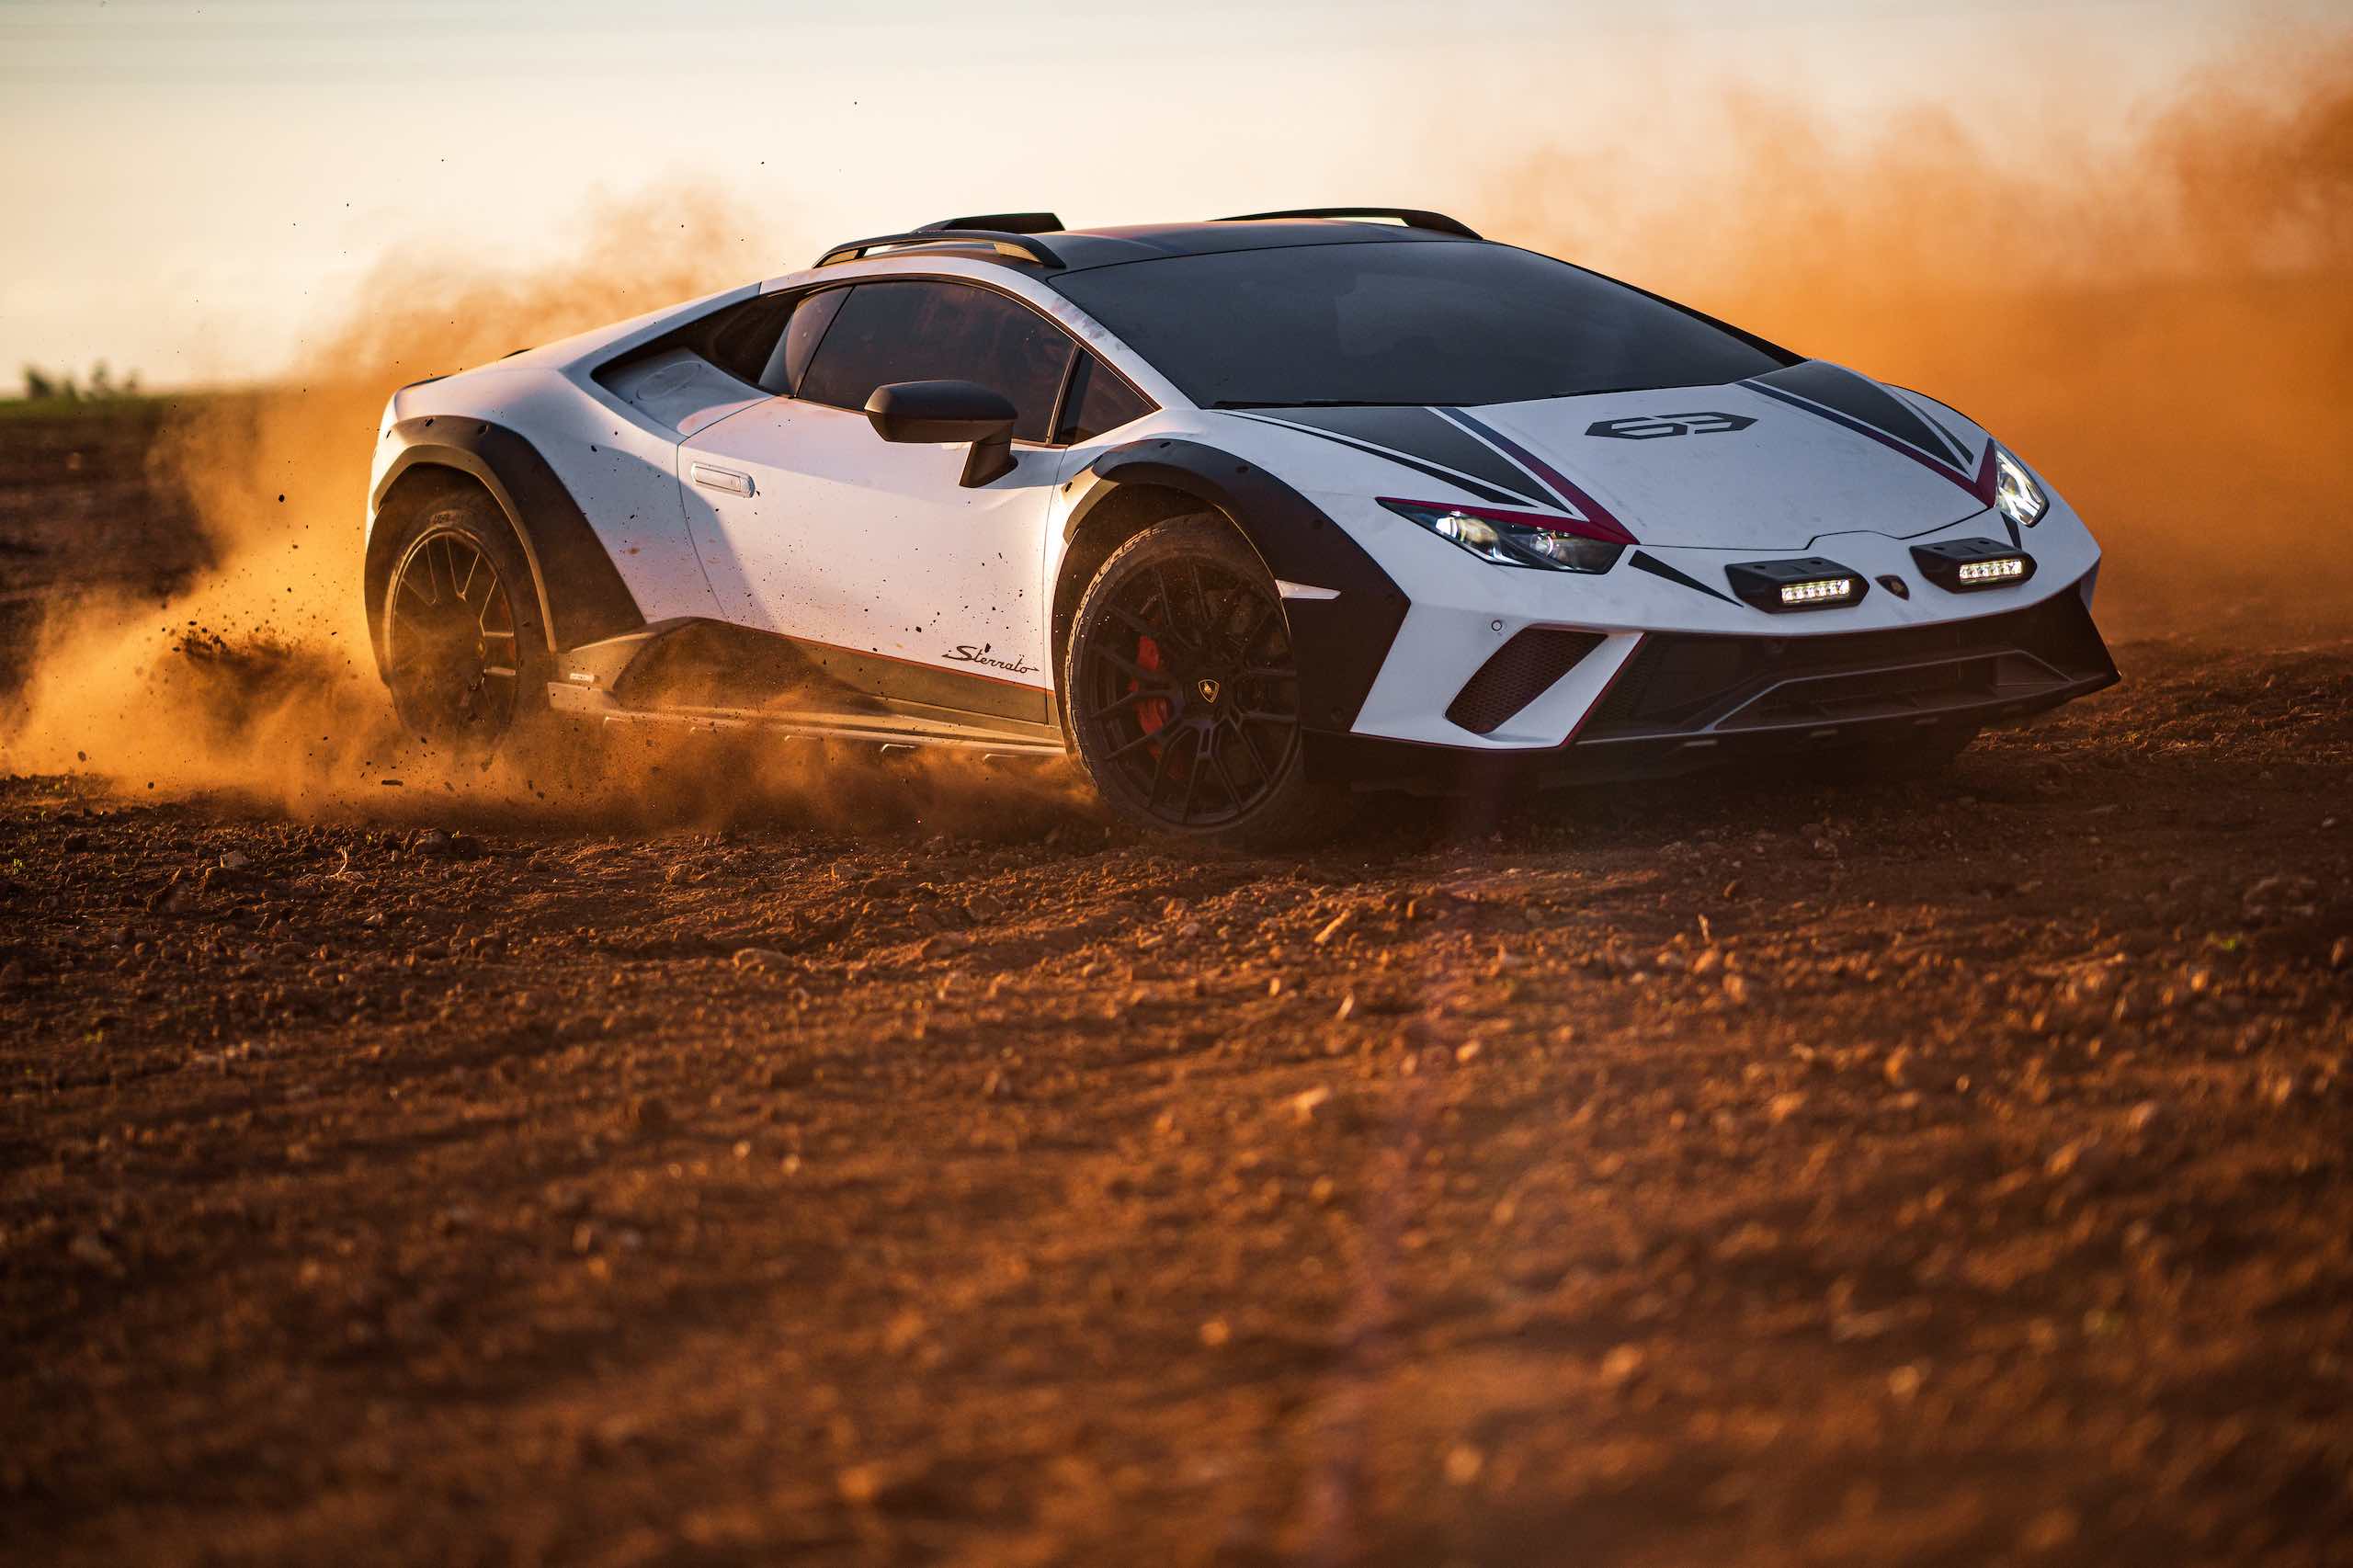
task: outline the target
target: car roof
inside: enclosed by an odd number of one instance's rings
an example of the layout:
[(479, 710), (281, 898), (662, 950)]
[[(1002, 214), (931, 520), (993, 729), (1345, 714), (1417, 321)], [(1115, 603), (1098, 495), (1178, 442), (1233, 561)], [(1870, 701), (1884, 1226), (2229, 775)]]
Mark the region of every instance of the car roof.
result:
[(1026, 225), (1017, 231), (941, 226), (836, 246), (818, 261), (820, 268), (840, 260), (915, 261), (945, 254), (988, 259), (1018, 268), (1068, 272), (1173, 257), (1278, 248), (1376, 243), (1482, 243), (1467, 235), (1384, 222), (1283, 217), (1062, 229)]

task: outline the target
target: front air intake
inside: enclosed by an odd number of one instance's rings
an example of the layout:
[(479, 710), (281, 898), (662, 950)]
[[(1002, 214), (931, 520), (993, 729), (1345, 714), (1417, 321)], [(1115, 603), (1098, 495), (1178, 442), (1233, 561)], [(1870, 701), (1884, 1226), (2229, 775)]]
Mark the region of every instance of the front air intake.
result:
[(1606, 639), (1602, 633), (1555, 628), (1527, 628), (1516, 634), (1470, 678), (1446, 710), (1446, 717), (1459, 727), (1482, 735), (1495, 732), (1547, 690)]

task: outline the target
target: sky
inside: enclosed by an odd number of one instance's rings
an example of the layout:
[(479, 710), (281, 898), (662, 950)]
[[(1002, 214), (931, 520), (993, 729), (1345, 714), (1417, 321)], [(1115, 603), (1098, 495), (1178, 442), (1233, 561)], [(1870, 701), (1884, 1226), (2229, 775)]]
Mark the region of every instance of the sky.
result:
[[(1597, 149), (1654, 176), (1659, 188), (1743, 126), (1724, 114), (1725, 85), (1795, 98), (1857, 130), (1910, 103), (1966, 105), (1995, 136), (2006, 116), (2129, 108), (2232, 50), (2253, 24), (2249, 6), (2212, 0), (1717, 1), (1228, 0), (1068, 6), (935, 0), (823, 5), (589, 0), (0, 0), (0, 393), (24, 364), (83, 371), (100, 359), (153, 387), (255, 381), (281, 372), (358, 302), (378, 262), (390, 255), (522, 270), (560, 258), (599, 198), (718, 192), (717, 245), (742, 250), (745, 279), (794, 270), (829, 243), (975, 210), (1051, 209), (1074, 223), (1134, 222), (1355, 201), (1437, 208), (1472, 222), (1508, 212), (1497, 175), (1531, 148)], [(2253, 14), (2258, 22), (2333, 20), (2336, 5), (2279, 0)], [(2052, 79), (2082, 86), (2063, 107), (2049, 101)]]

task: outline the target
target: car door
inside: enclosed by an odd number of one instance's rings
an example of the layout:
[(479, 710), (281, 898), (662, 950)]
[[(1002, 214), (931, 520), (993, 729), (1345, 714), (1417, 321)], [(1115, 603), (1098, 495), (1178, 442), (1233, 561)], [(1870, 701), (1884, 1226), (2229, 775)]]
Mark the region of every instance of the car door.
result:
[[(1038, 564), (1064, 451), (1050, 443), (1053, 410), (1075, 346), (1059, 327), (1007, 293), (946, 278), (886, 278), (842, 286), (806, 297), (796, 309), (763, 385), (787, 391), (698, 432), (680, 448), (680, 479), (697, 549), (722, 604), (751, 625), (794, 640), (825, 675), (858, 691), (897, 702), (1041, 723), (1051, 721), (1044, 607), (1039, 602)], [(973, 381), (1003, 393), (1017, 408), (1013, 472), (976, 489), (961, 486), (966, 447), (884, 443), (861, 410), (877, 385), (939, 379)]]

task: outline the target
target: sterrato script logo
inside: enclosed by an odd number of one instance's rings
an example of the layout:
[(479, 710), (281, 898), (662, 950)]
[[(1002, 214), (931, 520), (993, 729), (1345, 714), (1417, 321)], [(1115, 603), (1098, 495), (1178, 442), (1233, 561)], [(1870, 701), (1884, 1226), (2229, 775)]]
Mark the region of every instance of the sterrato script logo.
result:
[(1036, 668), (1028, 665), (1025, 657), (1017, 654), (1009, 660), (992, 653), (992, 644), (984, 644), (976, 648), (971, 645), (959, 645), (941, 657), (949, 661), (986, 666), (1015, 675), (1036, 674)]

